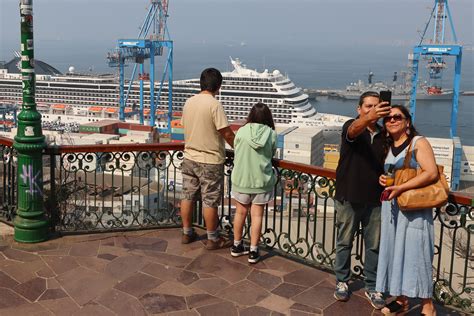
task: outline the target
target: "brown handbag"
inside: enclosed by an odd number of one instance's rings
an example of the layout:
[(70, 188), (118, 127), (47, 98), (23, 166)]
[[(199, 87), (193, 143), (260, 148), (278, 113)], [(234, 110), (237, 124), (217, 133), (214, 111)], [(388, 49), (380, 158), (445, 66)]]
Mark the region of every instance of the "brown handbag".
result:
[[(440, 207), (446, 204), (448, 200), (449, 187), (443, 171), (444, 167), (440, 165), (437, 165), (438, 169), (438, 178), (436, 182), (423, 187), (408, 190), (404, 192), (397, 197), (397, 201), (400, 209), (403, 211), (419, 210), (420, 209)], [(407, 151), (402, 169), (396, 170), (394, 184), (396, 185), (400, 185), (421, 174), (422, 170), (419, 168), (415, 169), (410, 167), (409, 165), (412, 153), (411, 146), (412, 148), (413, 139)]]

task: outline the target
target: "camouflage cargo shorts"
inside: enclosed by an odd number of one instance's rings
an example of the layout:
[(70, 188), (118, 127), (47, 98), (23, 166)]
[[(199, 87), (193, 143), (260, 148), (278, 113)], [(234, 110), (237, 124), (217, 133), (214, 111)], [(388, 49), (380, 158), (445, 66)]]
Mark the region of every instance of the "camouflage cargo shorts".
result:
[(196, 201), (200, 196), (202, 197), (203, 207), (216, 208), (218, 207), (221, 201), (221, 197), (223, 185), (223, 177), (224, 169), (223, 164), (209, 164), (196, 162), (185, 158), (181, 166), (182, 170), (183, 184), (182, 195), (182, 199)]

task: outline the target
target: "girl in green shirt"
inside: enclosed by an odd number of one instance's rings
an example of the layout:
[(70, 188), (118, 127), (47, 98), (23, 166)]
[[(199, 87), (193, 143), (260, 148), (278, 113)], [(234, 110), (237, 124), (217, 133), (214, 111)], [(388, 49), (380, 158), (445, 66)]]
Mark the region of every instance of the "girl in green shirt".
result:
[[(276, 149), (276, 133), (273, 118), (268, 106), (262, 103), (257, 103), (252, 108), (247, 119), (247, 123), (239, 129), (235, 137), (234, 144), (235, 155), (234, 160), (234, 166), (231, 177), (233, 197), (236, 202), (236, 212), (234, 220), (234, 244), (231, 249), (231, 255), (236, 257), (249, 254), (248, 263), (257, 263), (260, 259), (258, 244), (260, 239), (264, 206), (272, 199), (276, 178), (272, 166), (272, 158)], [(251, 228), (250, 232), (251, 242), (250, 250), (244, 246), (242, 240), (243, 227), (249, 208), (251, 216)]]

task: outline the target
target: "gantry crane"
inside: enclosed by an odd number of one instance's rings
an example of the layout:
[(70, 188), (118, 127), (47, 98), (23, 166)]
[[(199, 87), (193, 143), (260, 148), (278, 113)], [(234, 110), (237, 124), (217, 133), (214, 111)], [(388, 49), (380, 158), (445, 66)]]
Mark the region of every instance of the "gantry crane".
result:
[[(410, 103), (410, 110), (414, 121), (416, 112), (416, 99), (418, 75), (418, 68), (420, 57), (425, 56), (429, 57), (428, 68), (429, 68), (430, 80), (440, 80), (442, 77), (442, 71), (446, 66), (444, 58), (448, 56), (456, 56), (451, 117), (451, 123), (450, 136), (455, 137), (457, 133), (457, 117), (459, 97), (462, 51), (462, 46), (457, 44), (457, 39), (449, 6), (448, 0), (434, 0), (434, 6), (431, 12), (429, 20), (426, 24), (419, 43), (413, 50), (412, 71), (412, 87)], [(430, 94), (437, 94), (442, 93), (440, 85), (431, 84), (426, 92)], [(434, 21), (433, 32), (433, 39), (427, 41), (426, 35), (432, 20)], [(447, 44), (446, 30), (448, 21), (452, 35), (451, 44)]]
[[(119, 116), (120, 120), (125, 120), (125, 109), (135, 76), (139, 65), (140, 108), (139, 107), (140, 123), (144, 125), (144, 81), (149, 80), (150, 86), (150, 118), (149, 122), (150, 126), (155, 126), (157, 107), (166, 77), (168, 74), (168, 111), (167, 115), (168, 133), (170, 129), (172, 116), (172, 87), (173, 43), (170, 38), (167, 26), (168, 8), (168, 0), (150, 0), (150, 7), (136, 39), (119, 39), (117, 47), (113, 52), (108, 54), (109, 66), (119, 68), (119, 85), (120, 105)], [(167, 51), (167, 57), (164, 67), (158, 91), (159, 92), (155, 93), (155, 56), (162, 56), (166, 47)], [(124, 70), (126, 62), (133, 62), (134, 66), (132, 71), (127, 90), (125, 92), (125, 78)], [(146, 74), (144, 64), (149, 59), (150, 69), (149, 74)]]

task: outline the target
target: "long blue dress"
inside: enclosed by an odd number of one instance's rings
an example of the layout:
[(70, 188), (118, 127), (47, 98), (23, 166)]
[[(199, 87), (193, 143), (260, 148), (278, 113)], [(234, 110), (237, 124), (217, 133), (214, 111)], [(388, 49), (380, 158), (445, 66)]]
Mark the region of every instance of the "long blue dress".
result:
[[(395, 199), (382, 202), (381, 215), (381, 237), (376, 284), (376, 290), (394, 296), (404, 295), (408, 297), (431, 298), (433, 290), (433, 281), (432, 265), (434, 250), (433, 209), (425, 209), (414, 211), (401, 212)], [(395, 170), (402, 168), (407, 149), (407, 147), (395, 157), (390, 150), (385, 161), (385, 171), (391, 163), (395, 166)], [(413, 153), (410, 164), (413, 169), (418, 166)], [(420, 137), (415, 138), (412, 147)]]

